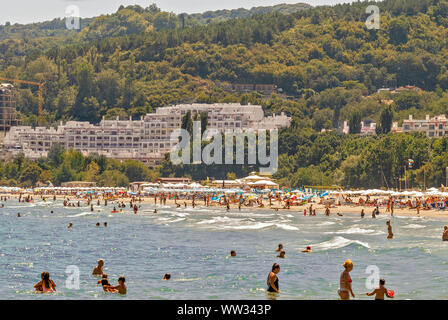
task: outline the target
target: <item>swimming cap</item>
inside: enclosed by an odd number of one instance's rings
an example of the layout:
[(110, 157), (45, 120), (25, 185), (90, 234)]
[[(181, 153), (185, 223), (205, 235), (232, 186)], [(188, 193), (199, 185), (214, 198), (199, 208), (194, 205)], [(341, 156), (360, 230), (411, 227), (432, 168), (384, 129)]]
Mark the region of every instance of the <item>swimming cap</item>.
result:
[(309, 250), (312, 248), (309, 246), (308, 245), (306, 249)]

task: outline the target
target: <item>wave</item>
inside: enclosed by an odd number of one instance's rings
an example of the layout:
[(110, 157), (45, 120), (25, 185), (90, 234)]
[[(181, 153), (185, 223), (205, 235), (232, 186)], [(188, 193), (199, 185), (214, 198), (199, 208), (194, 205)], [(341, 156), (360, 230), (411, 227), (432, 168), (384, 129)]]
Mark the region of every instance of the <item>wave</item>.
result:
[(79, 217), (83, 216), (92, 215), (95, 213), (93, 212), (84, 212), (77, 214), (69, 216), (72, 217)]
[(375, 233), (375, 230), (371, 229), (364, 229), (356, 227), (354, 227), (344, 230), (332, 232), (326, 232), (326, 234), (370, 234)]
[(410, 224), (405, 226), (404, 226), (401, 228), (412, 229), (416, 229), (425, 228), (425, 226), (424, 225), (414, 224)]
[(349, 246), (353, 244), (360, 245), (366, 248), (370, 249), (370, 247), (367, 243), (356, 240), (351, 240), (340, 236), (337, 236), (326, 242), (319, 243), (313, 246), (313, 250), (315, 248), (319, 249), (323, 251), (327, 250), (331, 250), (338, 249)]

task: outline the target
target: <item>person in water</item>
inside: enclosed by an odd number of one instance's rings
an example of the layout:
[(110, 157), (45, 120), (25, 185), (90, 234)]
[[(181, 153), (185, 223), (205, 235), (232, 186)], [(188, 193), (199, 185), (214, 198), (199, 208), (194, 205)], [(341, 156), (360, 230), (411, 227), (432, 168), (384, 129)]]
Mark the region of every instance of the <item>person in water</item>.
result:
[(100, 276), (103, 275), (103, 271), (104, 261), (103, 259), (99, 259), (98, 262), (98, 264), (94, 269), (92, 273), (92, 275), (96, 276)]
[(277, 247), (276, 252), (281, 252), (283, 249), (283, 245), (281, 243), (278, 245), (278, 249)]
[(126, 294), (127, 292), (127, 288), (125, 284), (125, 278), (124, 276), (120, 276), (118, 280), (118, 285), (116, 286), (103, 286), (103, 288), (109, 292), (117, 293), (122, 294)]
[(72, 228), (73, 227), (73, 223), (71, 221), (68, 226), (68, 228)]
[(107, 222), (104, 222), (104, 227), (107, 227)]
[(392, 227), (390, 223), (390, 220), (387, 220), (386, 223), (388, 227), (388, 234), (387, 239), (392, 239), (393, 237)]
[(170, 273), (166, 273), (163, 277), (162, 280), (170, 280), (171, 278), (171, 277)]
[(232, 257), (235, 257), (236, 255), (236, 251), (235, 250), (231, 250), (231, 253), (230, 253)]
[(272, 267), (272, 271), (269, 274), (267, 279), (267, 283), (268, 287), (267, 291), (270, 292), (280, 293), (279, 286), (279, 280), (277, 276), (277, 275), (280, 271), (280, 265), (279, 265), (276, 263), (274, 263)]
[(101, 284), (102, 286), (106, 285), (110, 285), (109, 281), (108, 280), (108, 274), (104, 273), (103, 272), (101, 280), (98, 280), (98, 284)]
[(19, 213), (18, 212), (17, 217), (21, 217), (21, 214)]
[(56, 290), (56, 285), (52, 279), (50, 278), (50, 274), (47, 272), (42, 272), (41, 277), (41, 281), (40, 281), (33, 287), (35, 288), (37, 292), (45, 292), (43, 293), (50, 292), (55, 292)]
[(340, 278), (340, 288), (338, 289), (338, 293), (341, 299), (344, 300), (350, 300), (350, 293), (354, 299), (355, 295), (352, 290), (352, 280), (349, 273), (352, 271), (353, 267), (353, 262), (349, 259), (348, 258), (342, 266), (346, 269), (341, 273)]
[(369, 293), (365, 293), (365, 295), (370, 296), (376, 295), (375, 296), (375, 300), (384, 300), (384, 296), (388, 297), (389, 298), (393, 298), (393, 295), (390, 295), (389, 292), (385, 286), (385, 281), (384, 279), (380, 279), (379, 282), (379, 287), (378, 287), (371, 292)]
[(279, 255), (276, 256), (279, 258), (285, 258), (285, 251), (281, 250), (283, 251), (280, 251)]
[(312, 252), (311, 247), (309, 246), (307, 246), (306, 249), (301, 251), (303, 253), (308, 253)]
[(364, 209), (362, 209), (361, 212), (361, 218), (364, 218), (365, 214)]
[(444, 241), (448, 241), (448, 226), (444, 226), (444, 232), (443, 230), (442, 240)]

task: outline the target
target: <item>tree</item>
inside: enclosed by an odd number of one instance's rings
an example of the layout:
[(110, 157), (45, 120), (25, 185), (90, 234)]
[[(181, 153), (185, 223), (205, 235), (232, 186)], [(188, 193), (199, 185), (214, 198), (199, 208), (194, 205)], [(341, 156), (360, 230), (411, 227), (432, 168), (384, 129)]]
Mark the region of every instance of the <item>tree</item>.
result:
[(388, 106), (384, 107), (380, 115), (379, 133), (386, 134), (390, 132), (392, 126), (393, 116), (393, 112), (392, 108), (389, 104)]
[(23, 182), (29, 181), (34, 186), (39, 179), (40, 176), (42, 172), (42, 170), (38, 165), (33, 162), (29, 162), (24, 168), (21, 172), (19, 178), (20, 181)]
[(63, 159), (63, 154), (65, 150), (63, 146), (60, 144), (58, 143), (54, 143), (50, 148), (47, 156), (50, 163), (54, 166), (58, 166), (62, 163)]
[(201, 134), (203, 134), (207, 128), (208, 122), (208, 112), (204, 111), (205, 112), (201, 112), (200, 116), (201, 124)]
[(405, 43), (408, 41), (409, 25), (403, 18), (400, 18), (392, 20), (389, 26), (389, 36), (392, 43), (397, 45)]
[(361, 132), (361, 118), (362, 116), (360, 111), (358, 110), (356, 110), (351, 113), (349, 121), (349, 130), (350, 134), (357, 134)]

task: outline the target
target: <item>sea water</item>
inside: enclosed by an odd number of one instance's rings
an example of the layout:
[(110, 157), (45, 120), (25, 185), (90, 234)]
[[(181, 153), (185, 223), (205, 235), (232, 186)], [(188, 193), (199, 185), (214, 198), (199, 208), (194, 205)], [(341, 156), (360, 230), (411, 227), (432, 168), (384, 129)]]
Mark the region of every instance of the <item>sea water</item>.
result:
[[(391, 217), (383, 213), (373, 220), (368, 214), (364, 219), (352, 214), (326, 216), (320, 211), (317, 216), (303, 216), (303, 212), (291, 210), (259, 210), (247, 209), (226, 211), (221, 208), (178, 208), (156, 205), (143, 205), (136, 216), (128, 206), (123, 213), (110, 213), (114, 205), (95, 207), (95, 212), (90, 212), (90, 207), (64, 208), (61, 202), (39, 202), (31, 204), (22, 204), (12, 198), (0, 211), (0, 299), (274, 299), (338, 299), (337, 291), (343, 262), (349, 258), (355, 263), (351, 275), (356, 299), (373, 299), (358, 294), (370, 291), (372, 282), (379, 277), (386, 278), (386, 288), (395, 290), (395, 299), (448, 299), (448, 243), (440, 240), (446, 220), (420, 217)], [(104, 293), (91, 273), (99, 258), (105, 259), (104, 273), (108, 273), (111, 284), (116, 284), (119, 275), (125, 275), (128, 292), (125, 296)], [(32, 286), (38, 282), (42, 271), (48, 271), (57, 285), (57, 294), (36, 294)], [(279, 263), (282, 269), (278, 275), (281, 293), (275, 296), (266, 293), (266, 280), (273, 263)], [(76, 266), (79, 270), (79, 290), (69, 281), (70, 273), (66, 273), (67, 266)], [(395, 239), (387, 240), (386, 219), (391, 219)], [(279, 259), (275, 251), (279, 243), (283, 244), (287, 258)], [(161, 280), (166, 271), (172, 274), (172, 279), (168, 281)], [(308, 245), (312, 247), (313, 253), (300, 253)], [(237, 251), (237, 257), (230, 257), (230, 250)], [(73, 221), (72, 230), (66, 227)], [(372, 270), (377, 270), (378, 274), (371, 274)], [(19, 211), (23, 217), (16, 217)]]

